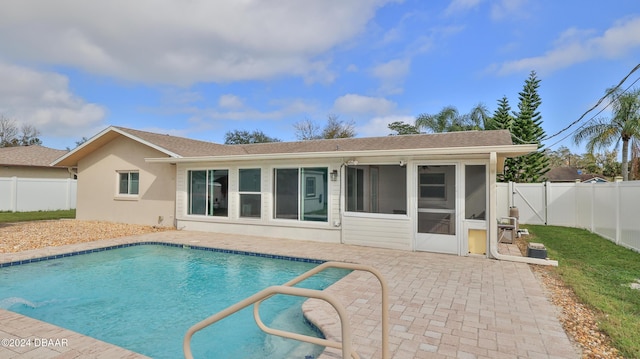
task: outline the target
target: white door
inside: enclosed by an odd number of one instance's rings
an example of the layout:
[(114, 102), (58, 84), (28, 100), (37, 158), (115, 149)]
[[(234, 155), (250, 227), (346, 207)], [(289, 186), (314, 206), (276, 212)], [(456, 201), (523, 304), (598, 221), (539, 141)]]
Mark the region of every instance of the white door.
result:
[(457, 196), (456, 165), (451, 164), (447, 165), (417, 165), (417, 207), (416, 250), (455, 254), (459, 254), (459, 242), (456, 232)]

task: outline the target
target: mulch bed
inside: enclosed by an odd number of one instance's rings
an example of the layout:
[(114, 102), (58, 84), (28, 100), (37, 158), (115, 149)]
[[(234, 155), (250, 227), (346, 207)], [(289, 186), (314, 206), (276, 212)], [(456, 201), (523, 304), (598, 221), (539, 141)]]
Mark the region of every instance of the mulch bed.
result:
[[(598, 328), (597, 321), (598, 313), (581, 302), (577, 297), (572, 289), (566, 286), (553, 267), (533, 265), (531, 265), (532, 270), (549, 294), (552, 303), (562, 310), (559, 317), (565, 331), (571, 340), (579, 346), (582, 350), (582, 358), (587, 359), (624, 359), (617, 349), (612, 346), (610, 338)], [(526, 239), (520, 238), (516, 242), (521, 252), (526, 255), (527, 242)]]

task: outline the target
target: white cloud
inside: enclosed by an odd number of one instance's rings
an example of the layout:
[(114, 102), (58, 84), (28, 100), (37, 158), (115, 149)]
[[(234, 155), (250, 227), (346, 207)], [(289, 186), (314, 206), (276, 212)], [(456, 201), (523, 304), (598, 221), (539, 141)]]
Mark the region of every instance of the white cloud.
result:
[(493, 20), (501, 20), (507, 18), (520, 18), (528, 15), (527, 7), (529, 0), (500, 0), (492, 3), (491, 7), (491, 11), (490, 15)]
[(33, 124), (40, 132), (42, 137), (60, 137), (67, 136), (80, 138), (84, 134), (94, 130), (100, 126), (106, 114), (105, 108), (97, 104), (87, 102), (70, 91), (67, 77), (54, 73), (37, 71), (23, 67), (0, 63), (0, 113), (21, 123)]
[(243, 101), (237, 96), (230, 94), (221, 95), (218, 101), (218, 106), (222, 108), (236, 109), (239, 108), (243, 107)]
[(396, 121), (399, 121), (411, 124), (415, 123), (415, 117), (410, 116), (394, 115), (390, 115), (392, 116), (375, 117), (371, 119), (365, 124), (357, 127), (356, 131), (360, 137), (368, 137), (385, 136), (390, 134), (393, 132), (388, 127), (389, 124)]
[(464, 12), (468, 11), (479, 6), (482, 0), (453, 0), (445, 10), (444, 13), (446, 15), (452, 15), (457, 13)]
[(6, 0), (0, 15), (0, 22), (6, 30), (0, 32), (4, 60), (16, 63), (30, 63), (76, 67), (91, 73), (117, 77), (123, 80), (185, 85), (201, 82), (222, 82), (252, 79), (263, 79), (285, 74), (304, 77), (307, 81), (331, 82), (335, 75), (328, 68), (330, 62), (319, 60), (318, 56), (360, 34), (375, 14), (376, 10), (391, 0), (325, 0), (309, 1), (289, 0), (270, 2), (258, 0), (220, 1), (142, 0), (138, 1), (118, 0), (95, 2), (79, 0)]
[(402, 93), (403, 91), (402, 85), (406, 76), (409, 73), (411, 61), (405, 58), (406, 59), (395, 59), (385, 63), (375, 66), (372, 70), (372, 74), (381, 81), (380, 91), (385, 94), (395, 94)]
[(384, 115), (389, 113), (396, 108), (396, 103), (381, 97), (371, 97), (354, 94), (347, 94), (336, 99), (333, 106), (333, 111), (339, 114), (369, 114)]
[(490, 66), (499, 74), (503, 75), (518, 72), (534, 70), (542, 74), (549, 73), (579, 63), (598, 58), (619, 58), (633, 50), (640, 47), (640, 17), (632, 17), (617, 22), (611, 27), (598, 36), (586, 36), (594, 32), (591, 30), (584, 30), (570, 29), (562, 33), (555, 43), (555, 47), (540, 56), (525, 58)]

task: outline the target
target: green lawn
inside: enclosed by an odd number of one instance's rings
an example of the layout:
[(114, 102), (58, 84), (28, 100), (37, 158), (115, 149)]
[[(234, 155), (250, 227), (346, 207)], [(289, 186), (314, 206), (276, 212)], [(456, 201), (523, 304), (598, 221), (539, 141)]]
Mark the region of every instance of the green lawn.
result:
[(71, 210), (43, 211), (27, 212), (0, 212), (0, 223), (7, 222), (32, 221), (37, 220), (47, 220), (69, 218), (75, 218), (76, 213), (75, 208)]
[(640, 280), (640, 254), (615, 244), (597, 235), (585, 230), (564, 227), (527, 225), (532, 236), (529, 240), (543, 243), (547, 248), (549, 257), (559, 261), (559, 266), (555, 269), (566, 284), (573, 289), (582, 302), (590, 306), (598, 313), (598, 326), (608, 334), (616, 348), (627, 358), (640, 358), (640, 290), (631, 289), (629, 284)]

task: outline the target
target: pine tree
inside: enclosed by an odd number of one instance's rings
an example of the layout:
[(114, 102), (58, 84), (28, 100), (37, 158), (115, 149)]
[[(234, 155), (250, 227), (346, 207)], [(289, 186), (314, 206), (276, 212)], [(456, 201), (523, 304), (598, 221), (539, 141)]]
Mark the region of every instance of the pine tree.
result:
[(507, 97), (503, 96), (501, 100), (498, 101), (498, 107), (495, 112), (486, 129), (489, 130), (498, 130), (502, 129), (511, 130), (512, 127), (515, 120), (511, 113), (511, 108), (508, 101)]
[(513, 144), (538, 144), (538, 150), (530, 154), (514, 158), (508, 158), (505, 162), (504, 176), (503, 181), (524, 182), (534, 183), (542, 181), (544, 175), (548, 170), (548, 158), (544, 155), (542, 141), (546, 133), (541, 126), (542, 122), (542, 117), (538, 111), (538, 108), (542, 102), (540, 97), (537, 92), (540, 82), (536, 75), (535, 71), (531, 71), (529, 78), (525, 82), (523, 89), (519, 94), (518, 112), (513, 112), (515, 119), (510, 129), (512, 134)]

